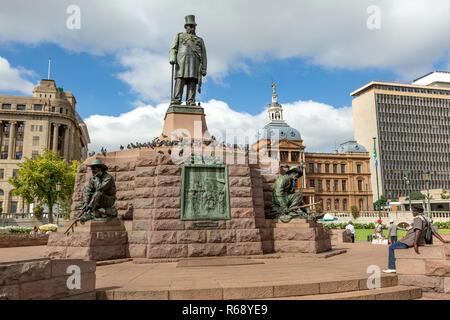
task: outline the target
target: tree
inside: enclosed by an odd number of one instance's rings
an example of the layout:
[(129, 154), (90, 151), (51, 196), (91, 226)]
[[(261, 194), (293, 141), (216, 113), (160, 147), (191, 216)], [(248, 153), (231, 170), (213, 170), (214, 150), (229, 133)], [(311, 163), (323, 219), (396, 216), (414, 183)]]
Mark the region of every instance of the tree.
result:
[[(385, 206), (387, 201), (388, 201), (388, 199), (382, 195), (380, 197), (380, 207), (381, 207)], [(373, 204), (376, 211), (378, 207), (377, 204), (378, 206), (378, 201), (375, 201)]]
[[(414, 191), (412, 192), (411, 193), (411, 200), (422, 200), (426, 199), (426, 196), (419, 191)], [(407, 197), (406, 200), (409, 200), (409, 197)]]
[(359, 211), (356, 205), (352, 205), (354, 206), (351, 206), (351, 211), (353, 219), (357, 219), (359, 216)]
[(441, 199), (450, 199), (450, 196), (445, 189), (443, 189), (441, 195)]
[(317, 205), (316, 203), (315, 208), (316, 213), (320, 213), (319, 214), (323, 212), (322, 209), (322, 208), (318, 203)]
[(49, 209), (49, 222), (53, 223), (53, 206), (58, 200), (57, 198), (56, 185), (59, 180), (62, 185), (59, 194), (59, 201), (70, 201), (73, 194), (76, 174), (78, 165), (78, 161), (73, 161), (72, 165), (68, 165), (66, 161), (61, 156), (50, 150), (44, 150), (44, 153), (33, 159), (25, 158), (24, 162), (18, 164), (19, 169), (16, 177), (10, 178), (8, 182), (15, 187), (12, 195), (20, 196), (29, 204), (36, 201), (47, 205)]

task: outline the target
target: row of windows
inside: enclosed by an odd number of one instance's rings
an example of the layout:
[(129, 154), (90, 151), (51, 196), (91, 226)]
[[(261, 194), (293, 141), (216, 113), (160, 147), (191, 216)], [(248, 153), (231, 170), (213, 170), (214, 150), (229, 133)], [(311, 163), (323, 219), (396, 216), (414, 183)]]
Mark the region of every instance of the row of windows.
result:
[[(315, 169), (315, 164), (313, 163), (309, 163), (308, 166), (308, 171), (311, 173), (318, 172), (316, 173), (321, 173), (322, 171), (322, 163), (317, 163)], [(324, 165), (325, 173), (330, 173), (330, 163), (325, 163)], [(332, 167), (333, 173), (338, 173), (338, 164), (334, 163), (333, 162)], [(340, 173), (345, 173), (345, 164), (340, 164)], [(361, 169), (361, 165), (358, 164), (357, 166), (359, 171)]]
[[(0, 180), (5, 180), (7, 178), (5, 174), (5, 169), (0, 169)], [(12, 176), (12, 177), (16, 177), (17, 175), (18, 169), (13, 169)]]
[[(318, 199), (319, 205), (322, 209), (323, 210), (333, 210), (331, 206), (332, 202), (332, 199), (326, 199), (326, 207), (324, 207), (324, 200), (322, 199)], [(361, 211), (365, 209), (369, 210), (368, 209), (368, 205), (367, 200), (365, 205), (364, 200), (365, 199), (360, 199), (358, 200), (359, 210)], [(343, 198), (342, 203), (342, 210), (344, 211), (348, 211), (348, 200)], [(341, 210), (340, 204), (340, 200), (338, 199), (334, 199), (334, 210)]]
[(450, 144), (429, 143), (418, 146), (418, 144), (409, 142), (401, 142), (395, 141), (388, 143), (383, 143), (381, 148), (385, 151), (393, 152), (397, 152), (403, 155), (405, 151), (410, 152), (416, 152), (419, 146), (422, 152), (445, 153), (445, 154), (449, 153), (450, 149)]
[[(312, 173), (316, 172), (317, 173), (322, 173), (322, 163), (317, 163), (315, 168), (314, 163), (308, 163), (308, 172)], [(333, 163), (332, 166), (332, 173), (338, 173), (338, 168), (339, 164)], [(325, 169), (324, 173), (330, 173), (330, 166), (329, 162), (324, 164), (324, 169)], [(361, 173), (362, 165), (360, 164), (356, 164), (356, 167), (357, 173)], [(340, 173), (345, 173), (345, 164), (340, 164)]]
[[(341, 180), (341, 190), (339, 190), (339, 180), (333, 180), (333, 191), (347, 191), (347, 180)], [(363, 180), (357, 180), (358, 191), (368, 191), (368, 186), (366, 183), (365, 187), (365, 190), (363, 190)], [(323, 188), (323, 180), (319, 179), (317, 181), (317, 185), (318, 191), (324, 191)], [(325, 180), (326, 191), (331, 191), (331, 180)], [(314, 179), (309, 179), (309, 186), (315, 188), (316, 186), (316, 180)]]
[[(71, 114), (69, 109), (66, 109), (61, 107), (57, 108), (55, 107), (51, 107), (51, 112), (57, 112), (57, 111), (62, 114), (63, 114), (65, 109), (65, 115)], [(35, 111), (43, 111), (43, 105), (41, 104), (33, 104), (32, 106), (32, 110)], [(2, 104), (2, 109), (5, 110), (10, 110), (12, 109), (12, 105), (10, 104)], [(16, 110), (26, 110), (26, 105), (17, 105)]]
[(409, 87), (396, 86), (384, 85), (380, 85), (378, 84), (374, 86), (375, 88), (376, 89), (393, 91), (406, 92), (425, 93), (429, 94), (433, 94), (450, 95), (450, 91), (434, 89), (415, 88)]

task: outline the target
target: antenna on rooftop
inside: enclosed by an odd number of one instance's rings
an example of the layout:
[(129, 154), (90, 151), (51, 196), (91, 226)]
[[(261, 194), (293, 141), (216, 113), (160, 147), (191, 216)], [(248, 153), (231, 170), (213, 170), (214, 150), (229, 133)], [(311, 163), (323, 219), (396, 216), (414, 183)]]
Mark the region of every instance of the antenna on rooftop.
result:
[(48, 71), (48, 80), (50, 80), (50, 76), (51, 66), (51, 58), (49, 58)]

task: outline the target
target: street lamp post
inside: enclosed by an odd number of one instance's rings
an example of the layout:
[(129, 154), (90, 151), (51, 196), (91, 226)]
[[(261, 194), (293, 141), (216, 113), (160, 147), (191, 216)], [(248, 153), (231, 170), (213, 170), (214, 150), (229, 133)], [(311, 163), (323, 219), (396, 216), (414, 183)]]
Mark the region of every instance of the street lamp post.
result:
[(432, 221), (431, 209), (430, 200), (429, 186), (431, 181), (430, 176), (430, 172), (429, 170), (425, 170), (423, 173), (423, 180), (425, 181), (427, 189), (427, 210), (430, 221)]
[(59, 199), (59, 194), (61, 190), (62, 184), (59, 180), (56, 184), (57, 200), (58, 205), (57, 220), (57, 225), (59, 228), (59, 221), (60, 209), (58, 201)]
[(409, 197), (408, 196), (409, 202), (409, 208), (411, 215), (412, 213), (411, 196), (411, 189), (410, 182), (409, 178), (410, 170), (409, 170), (405, 172), (405, 176), (404, 178), (408, 187), (408, 191)]

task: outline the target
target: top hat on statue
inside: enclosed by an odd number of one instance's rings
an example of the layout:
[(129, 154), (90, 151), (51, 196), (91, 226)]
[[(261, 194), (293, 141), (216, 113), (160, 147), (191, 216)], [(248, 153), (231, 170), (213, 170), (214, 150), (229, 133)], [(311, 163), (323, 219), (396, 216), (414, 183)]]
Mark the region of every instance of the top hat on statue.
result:
[(185, 16), (185, 26), (188, 25), (192, 25), (196, 26), (197, 24), (195, 22), (195, 16), (193, 15), (189, 15)]

